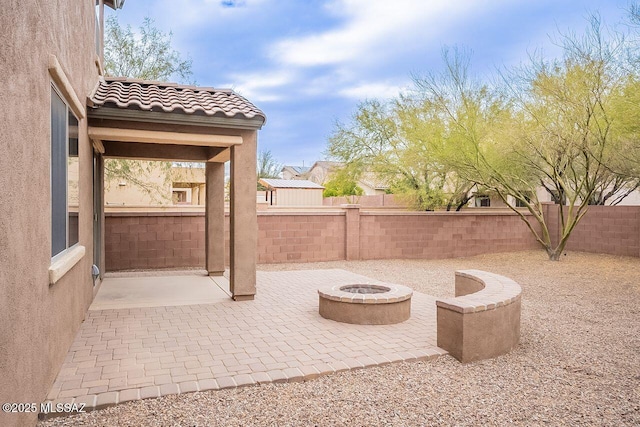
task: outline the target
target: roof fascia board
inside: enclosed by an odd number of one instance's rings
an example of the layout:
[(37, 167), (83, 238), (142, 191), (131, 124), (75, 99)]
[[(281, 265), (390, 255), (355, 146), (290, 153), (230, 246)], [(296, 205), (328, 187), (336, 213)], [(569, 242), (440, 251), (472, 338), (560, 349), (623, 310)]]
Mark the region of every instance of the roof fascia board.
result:
[(235, 145), (240, 145), (243, 141), (241, 136), (199, 134), (143, 130), (116, 128), (110, 128), (89, 126), (88, 132), (89, 136), (92, 140), (108, 141), (115, 141), (135, 143), (144, 143), (201, 146), (214, 147), (229, 147)]
[(88, 114), (89, 118), (110, 119), (119, 119), (139, 122), (184, 125), (194, 125), (210, 127), (218, 127), (249, 130), (260, 130), (265, 122), (262, 118), (242, 119), (194, 115), (190, 115), (179, 113), (167, 113), (138, 110), (132, 110), (103, 107), (97, 108), (89, 109)]

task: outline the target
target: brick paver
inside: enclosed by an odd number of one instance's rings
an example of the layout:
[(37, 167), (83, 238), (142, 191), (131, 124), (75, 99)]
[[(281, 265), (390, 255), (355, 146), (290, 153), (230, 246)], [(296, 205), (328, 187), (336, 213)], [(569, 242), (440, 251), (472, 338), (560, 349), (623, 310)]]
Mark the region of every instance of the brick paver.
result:
[[(411, 319), (397, 325), (351, 325), (324, 319), (318, 313), (318, 288), (332, 284), (381, 283), (343, 270), (306, 270), (279, 272), (258, 272), (257, 295), (255, 301), (235, 302), (231, 300), (210, 304), (89, 311), (48, 396), (48, 400), (86, 402), (86, 411), (126, 401), (179, 393), (228, 388), (271, 382), (303, 381), (334, 372), (403, 361), (428, 359), (446, 353), (436, 346), (436, 311), (435, 298), (417, 292), (413, 293)], [(181, 276), (175, 276), (176, 286), (180, 286)]]

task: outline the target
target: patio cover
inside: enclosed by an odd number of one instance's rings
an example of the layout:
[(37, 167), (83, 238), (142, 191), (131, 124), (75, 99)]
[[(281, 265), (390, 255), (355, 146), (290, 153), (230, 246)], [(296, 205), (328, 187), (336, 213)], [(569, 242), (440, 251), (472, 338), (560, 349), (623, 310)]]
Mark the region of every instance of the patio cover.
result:
[(210, 275), (221, 275), (224, 270), (224, 162), (231, 160), (230, 244), (230, 286), (234, 299), (251, 299), (255, 293), (255, 273), (257, 230), (255, 199), (257, 132), (267, 120), (263, 112), (243, 97), (231, 90), (135, 79), (102, 77), (88, 99), (89, 136), (99, 157), (206, 162), (206, 251), (207, 269)]

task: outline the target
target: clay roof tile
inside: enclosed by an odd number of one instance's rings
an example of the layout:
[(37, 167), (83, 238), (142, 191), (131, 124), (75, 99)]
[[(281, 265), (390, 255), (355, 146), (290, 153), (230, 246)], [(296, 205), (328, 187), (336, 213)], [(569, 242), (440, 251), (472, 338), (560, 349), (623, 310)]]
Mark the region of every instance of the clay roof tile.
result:
[(256, 117), (266, 118), (263, 112), (243, 97), (229, 89), (217, 89), (209, 87), (199, 87), (172, 83), (140, 80), (118, 77), (114, 78), (109, 77), (100, 80), (91, 97), (91, 101), (95, 107), (115, 107), (123, 109), (137, 109), (145, 111), (154, 111), (175, 112), (187, 114), (203, 114), (209, 116), (225, 116), (231, 118), (243, 117), (249, 119)]

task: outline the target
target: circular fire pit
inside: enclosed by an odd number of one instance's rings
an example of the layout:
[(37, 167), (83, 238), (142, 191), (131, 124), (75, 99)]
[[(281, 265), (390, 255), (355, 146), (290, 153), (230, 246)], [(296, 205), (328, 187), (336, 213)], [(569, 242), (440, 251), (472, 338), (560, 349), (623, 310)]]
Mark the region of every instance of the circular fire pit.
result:
[(319, 299), (319, 312), (322, 317), (344, 323), (374, 325), (395, 324), (409, 319), (410, 314), (412, 290), (406, 286), (386, 284), (347, 284), (318, 289)]

